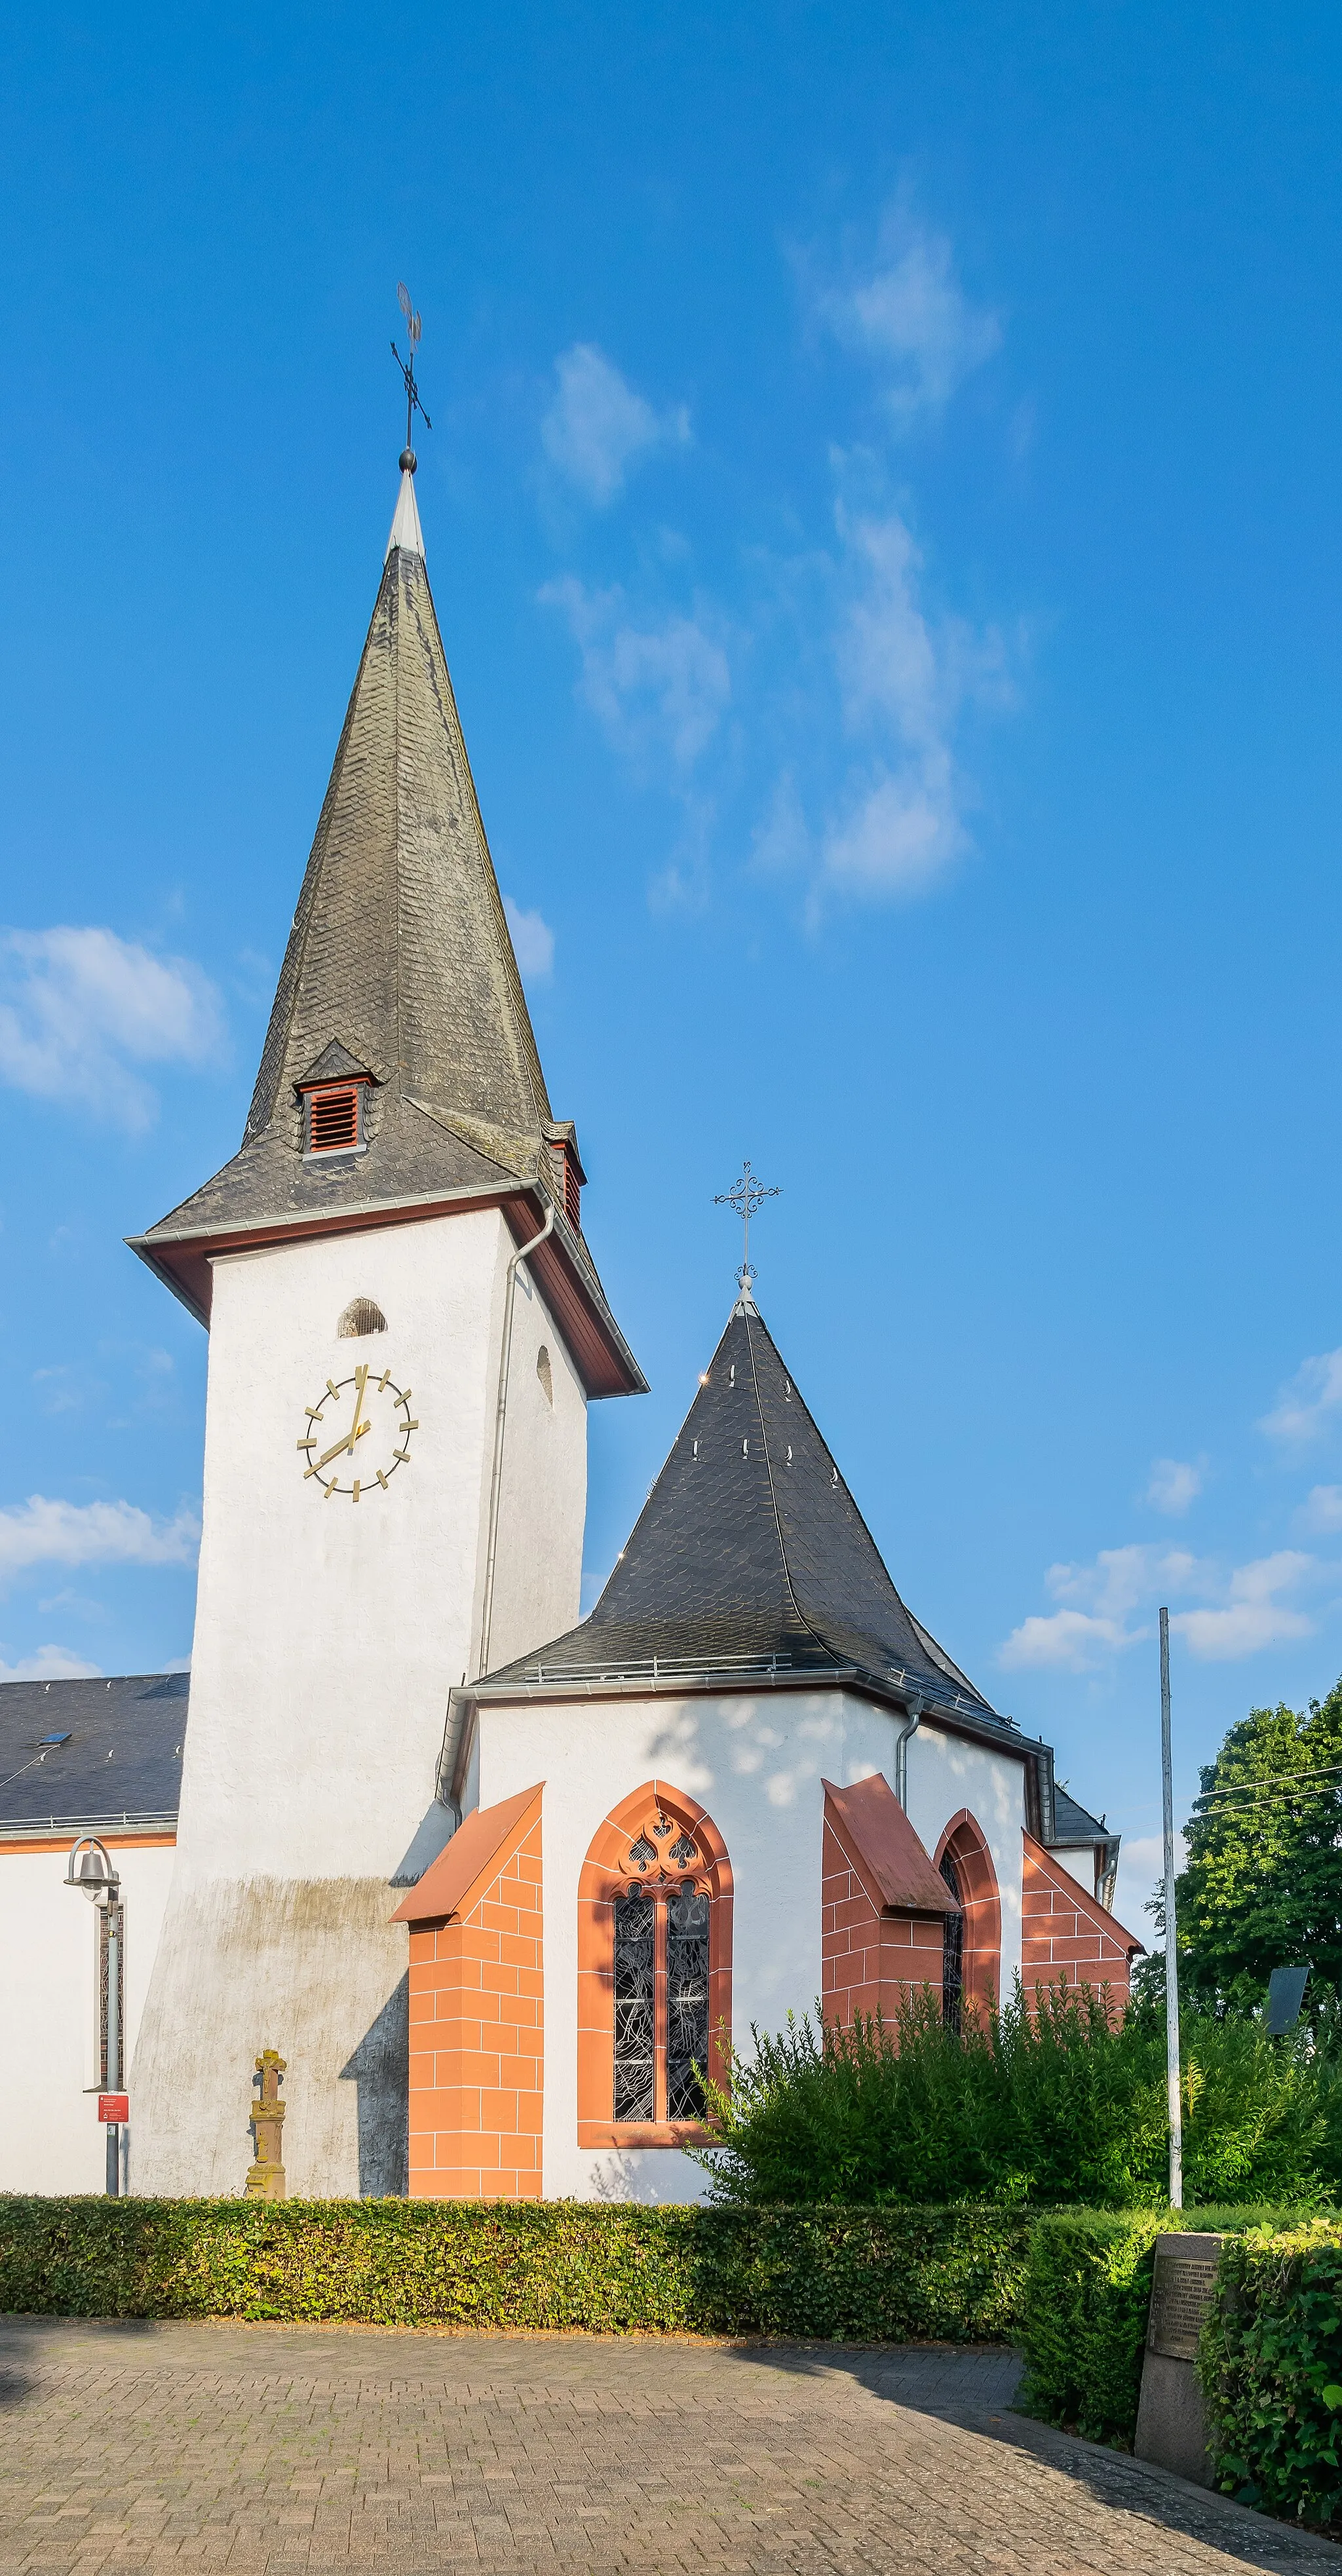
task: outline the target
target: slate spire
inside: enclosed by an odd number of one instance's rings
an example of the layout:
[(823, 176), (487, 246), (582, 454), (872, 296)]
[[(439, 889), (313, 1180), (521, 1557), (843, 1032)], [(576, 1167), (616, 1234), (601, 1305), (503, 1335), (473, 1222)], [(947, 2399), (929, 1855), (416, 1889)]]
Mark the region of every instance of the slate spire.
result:
[(788, 1669), (855, 1669), (992, 1724), (1005, 1724), (905, 1606), (826, 1444), (771, 1338), (746, 1281), (687, 1417), (610, 1579), (586, 1622), (508, 1671), (518, 1677), (540, 1664), (545, 1680), (560, 1682), (566, 1670), (615, 1672), (651, 1660), (720, 1669), (775, 1658)]
[[(201, 1312), (208, 1298), (176, 1245), (251, 1229), (537, 1187), (561, 1202), (555, 1233), (611, 1361), (597, 1363), (589, 1392), (643, 1383), (608, 1311), (584, 1242), (564, 1215), (563, 1147), (578, 1157), (572, 1127), (555, 1123), (478, 803), (431, 593), (410, 462), (407, 456), (378, 592), (290, 932), (240, 1152), (213, 1178), (134, 1246)], [(361, 1153), (305, 1157), (300, 1085), (330, 1077), (332, 1065), (369, 1076)]]

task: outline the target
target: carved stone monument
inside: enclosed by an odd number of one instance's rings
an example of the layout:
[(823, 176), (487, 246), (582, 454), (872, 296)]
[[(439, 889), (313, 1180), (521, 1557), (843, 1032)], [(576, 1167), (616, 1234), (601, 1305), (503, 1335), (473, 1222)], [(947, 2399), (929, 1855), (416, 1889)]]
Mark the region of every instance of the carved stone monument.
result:
[(254, 2085), (259, 2085), (259, 2098), (250, 2106), (250, 2119), (255, 2145), (255, 2160), (246, 2174), (246, 2195), (280, 2199), (288, 2195), (282, 2155), (282, 2128), (286, 2108), (279, 2100), (279, 2085), (286, 2071), (286, 2062), (272, 2049), (265, 2049), (255, 2062)]
[(1223, 2237), (1213, 2233), (1169, 2232), (1157, 2236), (1154, 2279), (1146, 2341), (1135, 2443), (1136, 2454), (1205, 2487), (1214, 2485), (1201, 2387), (1194, 2367), (1200, 2331), (1212, 2302)]

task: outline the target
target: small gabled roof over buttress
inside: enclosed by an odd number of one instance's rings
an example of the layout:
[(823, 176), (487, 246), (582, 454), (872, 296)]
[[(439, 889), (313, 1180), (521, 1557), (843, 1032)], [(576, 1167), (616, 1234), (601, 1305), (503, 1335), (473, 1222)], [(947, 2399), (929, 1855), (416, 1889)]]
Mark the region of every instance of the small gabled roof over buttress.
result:
[(794, 1673), (858, 1672), (913, 1703), (959, 1713), (968, 1723), (1020, 1739), (909, 1612), (810, 1413), (750, 1297), (739, 1299), (680, 1433), (597, 1605), (582, 1625), (476, 1686), (487, 1691), (629, 1676), (630, 1687), (656, 1661), (659, 1674), (776, 1670)]

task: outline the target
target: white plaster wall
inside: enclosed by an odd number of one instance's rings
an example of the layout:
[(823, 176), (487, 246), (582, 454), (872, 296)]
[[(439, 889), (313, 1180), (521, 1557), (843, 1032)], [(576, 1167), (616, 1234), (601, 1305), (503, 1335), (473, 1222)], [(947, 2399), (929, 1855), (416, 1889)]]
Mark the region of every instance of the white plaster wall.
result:
[[(583, 1532), (586, 1506), (586, 1398), (578, 1373), (525, 1263), (516, 1274), (499, 1516), (498, 1550), (489, 1657), (493, 1669), (572, 1628), (579, 1616)], [(549, 1356), (552, 1396), (548, 1401), (536, 1366), (542, 1347)]]
[[(396, 2188), (386, 2130), (397, 2088), (404, 2093), (404, 1940), (388, 1885), (432, 1802), (450, 1689), (474, 1668), (482, 1603), (506, 1271), (515, 1244), (496, 1208), (225, 1256), (215, 1261), (205, 1445), (203, 1534), (176, 1873), (132, 2079), (151, 2137), (136, 2164), (146, 2188), (172, 2192), (239, 2188), (247, 2090), (256, 2051), (274, 2045), (288, 2058), (286, 2153), (291, 2188), (320, 2193)], [(518, 1291), (494, 1633), (515, 1654), (576, 1620), (585, 1472), (585, 1401), (562, 1344), (533, 1293)], [(410, 1461), (355, 1503), (304, 1479), (305, 1408), (364, 1359), (413, 1393)], [(340, 1340), (337, 1318), (354, 1296), (373, 1298), (388, 1320), (384, 1334)], [(534, 1368), (541, 1335), (550, 1349), (556, 1402), (546, 1407)]]
[(962, 1808), (968, 1808), (979, 1825), (992, 1856), (1001, 1902), (1001, 1997), (1009, 1998), (1021, 1961), (1022, 1894), (1025, 1761), (941, 1731), (925, 1720), (908, 1745), (908, 1813), (928, 1852), (934, 1854), (948, 1820)]
[[(0, 2089), (0, 2190), (47, 2193), (100, 2192), (106, 2187), (105, 2132), (97, 2121), (97, 2068), (96, 1913), (90, 1901), (64, 1885), (69, 1844), (33, 1852), (0, 1849), (0, 1955), (6, 1966), (0, 1981), (0, 2060), (7, 2077)], [(173, 1857), (171, 1846), (113, 1846), (125, 1901), (125, 2030), (128, 2058), (136, 2040), (167, 1901)], [(134, 2121), (129, 2136), (130, 2180), (134, 2187)]]
[[(471, 1669), (482, 1591), (506, 1263), (514, 1247), (501, 1214), (490, 1210), (227, 1256), (215, 1263), (205, 1446), (204, 1519), (179, 1846), (182, 1875), (390, 1876), (432, 1792), (449, 1691)], [(543, 1453), (528, 1418), (542, 1402), (539, 1385), (510, 1421), (506, 1471), (531, 1470), (527, 1515), (514, 1504), (499, 1553), (508, 1628), (530, 1644), (577, 1618), (586, 1415), (580, 1397), (549, 1412)], [(296, 1447), (306, 1428), (304, 1407), (365, 1359), (412, 1392), (417, 1431), (387, 1490), (326, 1500)], [(336, 1320), (354, 1295), (371, 1296), (388, 1318), (385, 1334), (340, 1341)], [(517, 1373), (536, 1362), (526, 1331), (538, 1300), (518, 1295)], [(557, 1390), (570, 1380), (552, 1333)], [(551, 1525), (557, 1541), (548, 1551), (532, 1534)]]
[[(481, 1709), (478, 1795), (484, 1807), (542, 1780), (546, 2050), (544, 2189), (547, 2196), (695, 2199), (708, 2187), (702, 2171), (674, 2150), (591, 2151), (576, 2146), (577, 1878), (595, 1832), (613, 1805), (653, 1776), (690, 1793), (708, 1810), (726, 1842), (733, 1870), (733, 2026), (738, 2045), (747, 2044), (752, 2021), (770, 2031), (813, 2007), (821, 1989), (822, 1778), (844, 1785), (880, 1770), (892, 1779), (898, 1723), (891, 1713), (847, 1692), (786, 1690), (751, 1696), (633, 1699)], [(1003, 1895), (1003, 1959), (1019, 1958), (1021, 1764), (935, 1734), (929, 1724), (910, 1748), (912, 1821), (932, 1851), (948, 1818), (966, 1804), (978, 1816), (993, 1854)]]

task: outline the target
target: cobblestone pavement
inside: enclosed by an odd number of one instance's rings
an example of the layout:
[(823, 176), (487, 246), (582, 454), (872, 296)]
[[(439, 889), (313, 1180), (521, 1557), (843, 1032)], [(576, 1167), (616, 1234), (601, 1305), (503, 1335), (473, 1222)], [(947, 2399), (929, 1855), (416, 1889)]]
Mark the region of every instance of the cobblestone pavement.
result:
[(468, 2338), (363, 2329), (92, 2324), (0, 2319), (0, 2569), (123, 2576), (165, 2568), (381, 2576), (383, 2571), (642, 2572), (642, 2576), (892, 2576), (906, 2570), (945, 2576), (1205, 2576), (1234, 2567), (1342, 2576), (1342, 2550), (1287, 2530), (1126, 2458), (1036, 2427), (1009, 2412), (1018, 2366), (1000, 2350), (744, 2346), (597, 2338)]

